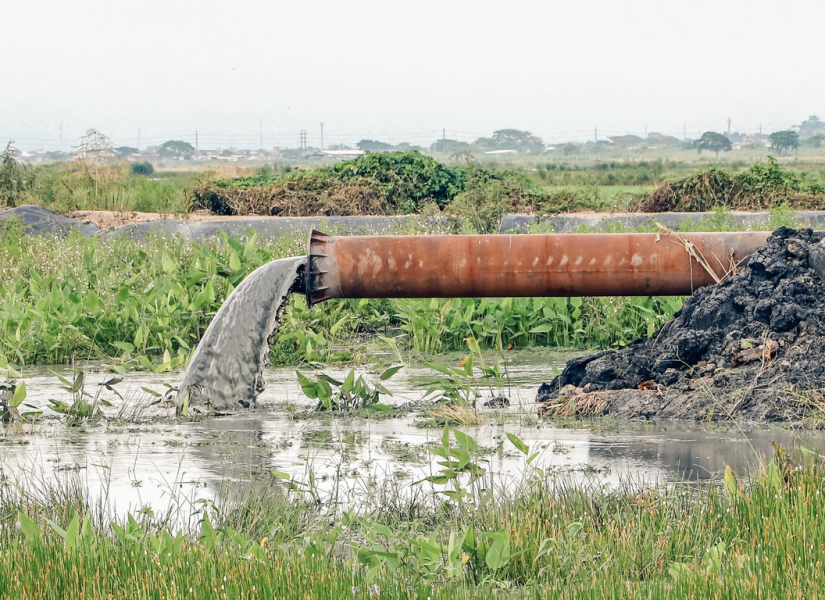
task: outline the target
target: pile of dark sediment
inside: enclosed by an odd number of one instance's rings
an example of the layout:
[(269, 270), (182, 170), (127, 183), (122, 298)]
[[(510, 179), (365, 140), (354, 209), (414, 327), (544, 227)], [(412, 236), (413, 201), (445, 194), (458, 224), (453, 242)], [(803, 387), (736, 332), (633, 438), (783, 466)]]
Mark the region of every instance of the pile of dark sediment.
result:
[(698, 290), (672, 319), (647, 340), (638, 340), (621, 351), (608, 351), (571, 361), (551, 383), (540, 386), (537, 399), (545, 415), (590, 416), (612, 414), (621, 417), (712, 419), (741, 418), (751, 420), (798, 420), (810, 415), (825, 414), (825, 232), (781, 228), (735, 273), (718, 284)]

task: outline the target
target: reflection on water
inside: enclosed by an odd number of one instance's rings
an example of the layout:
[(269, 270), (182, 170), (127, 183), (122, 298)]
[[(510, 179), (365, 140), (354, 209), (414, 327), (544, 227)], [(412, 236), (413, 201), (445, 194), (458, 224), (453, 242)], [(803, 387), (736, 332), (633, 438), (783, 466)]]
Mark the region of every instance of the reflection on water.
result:
[[(438, 470), (427, 449), (440, 442), (441, 430), (416, 427), (416, 413), (380, 420), (322, 418), (291, 420), (295, 407), (312, 406), (301, 394), (292, 369), (271, 369), (267, 372), (268, 386), (258, 410), (193, 423), (158, 419), (137, 423), (109, 421), (93, 428), (70, 430), (52, 419), (27, 429), (25, 434), (6, 432), (0, 439), (0, 475), (8, 482), (36, 490), (69, 480), (80, 484), (113, 515), (151, 506), (157, 514), (170, 510), (184, 520), (198, 508), (197, 500), (214, 499), (222, 481), (252, 481), (277, 470), (304, 481), (312, 468), (322, 494), (336, 492), (349, 503), (357, 504), (366, 492), (366, 483), (391, 478), (406, 486)], [(694, 424), (655, 423), (599, 423), (571, 428), (534, 420), (532, 403), (537, 385), (554, 374), (548, 364), (562, 365), (567, 356), (545, 357), (539, 365), (523, 357), (507, 367), (510, 378), (505, 392), (514, 404), (502, 413), (490, 413), (487, 425), (465, 429), (481, 448), (481, 463), (503, 480), (520, 477), (525, 461), (505, 437), (513, 432), (533, 448), (542, 450), (537, 464), (576, 479), (595, 477), (607, 486), (626, 480), (660, 483), (678, 478), (708, 479), (728, 465), (741, 474), (772, 454), (772, 441), (788, 447), (797, 444), (820, 452), (825, 450), (825, 437), (822, 433), (759, 429), (745, 434), (734, 426), (704, 428)], [(423, 368), (404, 370), (387, 383), (395, 395), (388, 402), (397, 405), (422, 398), (421, 385), (434, 377)], [(66, 398), (54, 377), (42, 371), (27, 381), (30, 402), (41, 407), (49, 397)], [(175, 375), (134, 374), (119, 386), (127, 404), (141, 386), (163, 391), (162, 382), (175, 384)], [(110, 376), (100, 371), (87, 376), (87, 390), (96, 394), (97, 384)], [(125, 411), (119, 398), (106, 396), (116, 405), (105, 409), (109, 416)], [(162, 416), (166, 410), (160, 405), (152, 407), (153, 415)], [(521, 414), (530, 418), (504, 418)]]

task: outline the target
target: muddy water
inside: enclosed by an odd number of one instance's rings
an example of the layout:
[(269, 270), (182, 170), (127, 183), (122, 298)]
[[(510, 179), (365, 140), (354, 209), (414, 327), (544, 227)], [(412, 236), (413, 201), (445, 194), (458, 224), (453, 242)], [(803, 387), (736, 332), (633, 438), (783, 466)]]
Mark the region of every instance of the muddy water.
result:
[[(104, 408), (108, 418), (97, 426), (69, 429), (53, 418), (17, 431), (0, 429), (0, 481), (39, 491), (55, 485), (80, 485), (113, 515), (150, 506), (156, 514), (170, 513), (176, 521), (186, 523), (201, 506), (198, 500), (216, 500), (226, 482), (247, 482), (271, 477), (272, 469), (306, 482), (312, 469), (322, 495), (356, 506), (383, 482), (404, 488), (439, 469), (427, 450), (440, 441), (441, 429), (421, 427), (422, 412), (398, 411), (398, 417), (375, 420), (324, 417), (298, 418), (294, 415), (314, 404), (302, 395), (292, 369), (266, 369), (267, 390), (258, 398), (258, 409), (238, 411), (235, 415), (183, 423), (164, 416), (175, 411), (161, 404), (148, 408), (142, 386), (162, 392), (164, 382), (174, 384), (179, 375), (134, 374), (116, 387), (126, 401), (95, 385), (111, 376), (101, 371), (87, 373), (86, 390), (112, 402), (113, 406)], [(502, 481), (518, 479), (525, 463), (506, 438), (506, 432), (515, 433), (534, 449), (541, 449), (539, 465), (578, 480), (593, 478), (607, 486), (629, 480), (659, 483), (685, 477), (707, 479), (729, 464), (740, 473), (755, 465), (758, 455), (771, 456), (771, 440), (790, 446), (796, 443), (818, 451), (825, 451), (825, 435), (777, 430), (757, 430), (744, 434), (735, 427), (709, 429), (691, 425), (600, 422), (566, 428), (556, 423), (536, 421), (533, 403), (537, 386), (565, 364), (570, 355), (542, 353), (520, 354), (508, 364), (509, 381), (499, 389), (486, 390), (482, 399), (494, 394), (509, 395), (513, 405), (501, 411), (486, 411), (487, 424), (463, 429), (474, 437), (481, 450), (479, 460)], [(425, 385), (435, 377), (427, 368), (415, 367), (401, 371), (386, 384), (394, 394), (386, 403), (398, 406), (421, 399)], [(27, 379), (28, 403), (44, 407), (48, 398), (68, 399), (50, 369), (43, 369)], [(342, 377), (344, 371), (326, 370), (330, 375)]]
[(249, 408), (267, 385), (262, 372), (268, 361), (270, 341), (277, 331), (280, 315), (298, 278), (298, 273), (305, 263), (305, 256), (270, 261), (249, 274), (228, 297), (216, 314), (194, 352), (180, 385), (181, 395), (188, 398), (192, 405), (208, 405), (218, 410), (225, 410), (239, 405)]

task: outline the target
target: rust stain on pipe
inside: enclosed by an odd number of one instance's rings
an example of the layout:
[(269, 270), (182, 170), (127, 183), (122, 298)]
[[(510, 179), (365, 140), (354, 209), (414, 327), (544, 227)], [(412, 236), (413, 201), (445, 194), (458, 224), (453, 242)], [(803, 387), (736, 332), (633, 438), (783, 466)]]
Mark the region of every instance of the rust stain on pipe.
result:
[(684, 241), (690, 242), (719, 277), (766, 242), (769, 232), (626, 234), (475, 235), (426, 236), (358, 236), (336, 237), (313, 231), (310, 235), (306, 288), (308, 302), (312, 304), (331, 298), (378, 298), (550, 296), (690, 295), (696, 288), (715, 283), (713, 276), (688, 253)]

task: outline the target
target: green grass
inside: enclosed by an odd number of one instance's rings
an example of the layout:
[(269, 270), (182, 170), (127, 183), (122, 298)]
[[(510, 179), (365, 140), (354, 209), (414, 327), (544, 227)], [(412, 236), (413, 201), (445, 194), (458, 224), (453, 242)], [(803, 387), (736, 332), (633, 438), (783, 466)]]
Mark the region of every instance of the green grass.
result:
[[(444, 163), (414, 152), (374, 153), (349, 161), (329, 164), (323, 162), (259, 164), (240, 169), (238, 178), (218, 179), (205, 164), (190, 173), (160, 172), (148, 177), (133, 175), (126, 162), (97, 165), (76, 161), (29, 168), (9, 160), (0, 170), (0, 202), (11, 206), (29, 203), (46, 205), (60, 212), (74, 210), (101, 210), (185, 213), (193, 208), (207, 208), (220, 214), (333, 215), (430, 213), (439, 211), (466, 219), (468, 226), (478, 232), (494, 231), (504, 212), (528, 212), (543, 214), (577, 210), (626, 210), (663, 185), (655, 205), (697, 209), (718, 205), (771, 207), (784, 201), (801, 206), (821, 204), (825, 182), (825, 160), (820, 149), (804, 148), (797, 155), (781, 158), (773, 168), (767, 150), (743, 150), (715, 156), (692, 151), (604, 149), (586, 154), (570, 155), (552, 153), (492, 159), (485, 156)], [(756, 177), (747, 174), (757, 168)]]
[[(142, 356), (154, 357), (156, 362), (183, 364), (224, 299), (248, 273), (271, 259), (303, 254), (303, 239), (286, 237), (271, 245), (260, 243), (255, 235), (243, 240), (213, 240), (205, 244), (187, 243), (178, 238), (150, 236), (146, 241), (87, 239), (77, 234), (64, 238), (27, 236), (14, 224), (0, 233), (0, 355), (21, 366), (36, 363), (59, 363), (73, 360), (110, 359), (124, 367), (150, 367)], [(465, 338), (474, 336), (485, 350), (537, 346), (587, 348), (597, 346), (621, 346), (640, 336), (651, 334), (681, 306), (681, 299), (657, 298), (576, 298), (340, 300), (325, 302), (309, 310), (302, 296), (293, 298), (271, 353), (274, 364), (298, 364), (308, 361), (346, 361), (366, 359), (371, 347), (362, 343), (365, 336), (374, 345), (427, 354), (466, 349)]]
[(191, 174), (167, 173), (155, 174), (149, 177), (132, 174), (128, 164), (124, 163), (106, 166), (90, 166), (77, 161), (30, 168), (30, 184), (16, 194), (10, 205), (39, 204), (60, 212), (79, 210), (110, 210), (124, 212), (133, 211), (171, 213), (184, 213), (189, 211), (190, 203), (186, 190), (193, 180)]
[[(260, 242), (254, 234), (242, 240), (214, 239), (203, 244), (185, 242), (181, 238), (151, 235), (145, 240), (84, 238), (77, 233), (65, 238), (23, 235), (18, 225), (10, 224), (0, 232), (0, 355), (19, 365), (61, 363), (76, 360), (108, 359), (123, 368), (153, 368), (143, 356), (168, 367), (183, 365), (222, 302), (249, 272), (272, 259), (304, 254), (304, 240), (296, 235), (268, 244)], [(309, 310), (302, 296), (293, 296), (270, 356), (274, 364), (365, 361), (376, 351), (390, 350), (405, 355), (428, 355), (467, 350), (465, 339), (472, 336), (484, 350), (539, 347), (584, 349), (622, 347), (638, 338), (651, 335), (681, 307), (682, 299), (662, 297), (399, 299), (330, 300)], [(682, 230), (725, 231), (737, 228), (728, 214), (720, 210), (698, 224), (684, 221)], [(794, 211), (784, 206), (773, 210), (766, 229), (793, 224)], [(628, 229), (613, 223), (599, 230), (616, 232)], [(530, 231), (539, 234), (547, 228), (535, 224)]]
[(480, 467), (473, 440), (455, 429), (442, 448), (455, 464), (404, 494), (391, 484), (368, 488), (368, 497), (358, 506), (344, 511), (332, 501), (313, 501), (305, 494), (288, 495), (275, 480), (196, 511), (192, 527), (178, 531), (147, 513), (113, 524), (79, 494), (43, 491), (33, 497), (4, 483), (0, 488), (0, 587), (4, 598), (328, 598), (742, 598), (817, 597), (825, 581), (822, 559), (825, 554), (825, 468), (820, 457), (801, 451), (793, 457), (783, 451), (751, 477), (738, 478), (728, 471), (721, 480), (699, 485), (684, 483), (648, 487), (629, 481), (612, 490), (601, 486), (598, 478), (575, 486), (567, 477), (544, 472), (528, 447), (512, 436), (507, 449), (525, 452), (524, 476), (507, 488)]

